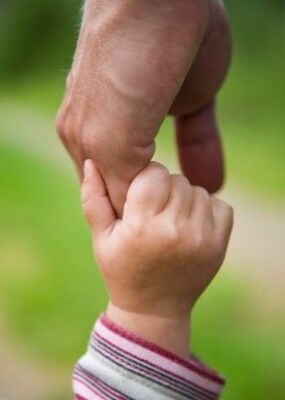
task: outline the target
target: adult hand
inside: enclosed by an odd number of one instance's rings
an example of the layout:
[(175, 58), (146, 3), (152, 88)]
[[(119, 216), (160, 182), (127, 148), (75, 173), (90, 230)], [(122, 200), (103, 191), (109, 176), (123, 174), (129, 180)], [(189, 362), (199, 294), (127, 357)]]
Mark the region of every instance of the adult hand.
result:
[(57, 130), (82, 175), (83, 162), (87, 158), (93, 159), (105, 180), (110, 197), (117, 212), (121, 215), (125, 198), (130, 182), (148, 163), (152, 157), (155, 149), (154, 139), (165, 116), (169, 113), (175, 117), (175, 122), (179, 157), (183, 171), (193, 185), (203, 186), (210, 192), (218, 191), (223, 181), (223, 165), (222, 154), (215, 117), (214, 104), (215, 96), (226, 75), (231, 55), (231, 41), (227, 17), (222, 2), (218, 0), (122, 0), (110, 1), (86, 0), (81, 30), (72, 68), (67, 81), (67, 90), (57, 118)]

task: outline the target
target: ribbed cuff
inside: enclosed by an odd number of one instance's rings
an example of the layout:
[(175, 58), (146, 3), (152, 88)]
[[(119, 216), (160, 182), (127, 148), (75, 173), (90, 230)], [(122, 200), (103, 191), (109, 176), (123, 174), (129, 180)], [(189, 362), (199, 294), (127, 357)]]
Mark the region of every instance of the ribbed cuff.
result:
[(84, 400), (103, 399), (144, 399), (166, 400), (173, 399), (211, 400), (219, 398), (223, 389), (225, 381), (220, 375), (203, 364), (193, 356), (186, 359), (176, 355), (129, 332), (115, 324), (103, 313), (96, 323), (92, 333), (87, 353), (79, 361), (74, 372), (74, 393)]

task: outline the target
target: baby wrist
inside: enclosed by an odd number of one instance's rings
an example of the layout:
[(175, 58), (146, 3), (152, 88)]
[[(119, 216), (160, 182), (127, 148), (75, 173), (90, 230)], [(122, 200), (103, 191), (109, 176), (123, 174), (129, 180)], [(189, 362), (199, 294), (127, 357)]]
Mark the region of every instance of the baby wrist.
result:
[(160, 316), (127, 311), (118, 307), (110, 302), (109, 302), (106, 313), (107, 317), (116, 324), (130, 332), (140, 337), (182, 357), (189, 357), (190, 351), (190, 315), (180, 316), (170, 318)]

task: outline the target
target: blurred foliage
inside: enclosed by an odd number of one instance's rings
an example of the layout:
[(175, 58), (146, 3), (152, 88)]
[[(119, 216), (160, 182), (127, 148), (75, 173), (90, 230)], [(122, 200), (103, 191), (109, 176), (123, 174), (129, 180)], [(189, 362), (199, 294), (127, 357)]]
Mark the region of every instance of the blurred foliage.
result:
[[(105, 308), (106, 298), (104, 286), (94, 263), (88, 232), (80, 210), (78, 190), (75, 180), (69, 180), (57, 170), (46, 165), (41, 160), (23, 153), (13, 147), (2, 145), (0, 149), (0, 179), (3, 191), (0, 201), (1, 210), (11, 210), (1, 217), (0, 238), (1, 242), (0, 265), (1, 274), (0, 291), (6, 302), (6, 312), (10, 319), (12, 331), (11, 336), (19, 334), (31, 351), (38, 349), (46, 358), (57, 362), (73, 362), (86, 346), (86, 340), (96, 315)], [(76, 242), (76, 252), (72, 251)]]
[(70, 64), (73, 48), (75, 43), (76, 33), (79, 21), (79, 12), (82, 1), (76, 0), (62, 0), (59, 2), (55, 0), (43, 0), (39, 1), (35, 0), (2, 0), (0, 4), (0, 69), (1, 73), (5, 78), (16, 79), (22, 75), (43, 69), (45, 71), (48, 69), (50, 73), (56, 73), (58, 68), (67, 68)]
[[(63, 0), (59, 2), (55, 0), (1, 0), (0, 5), (0, 73), (14, 80), (18, 76), (42, 69), (46, 71), (47, 67), (51, 73), (56, 71), (56, 68), (64, 69), (69, 67), (80, 21), (80, 10), (83, 0)], [(262, 55), (261, 49), (265, 47), (271, 47), (278, 44), (274, 39), (278, 35), (284, 35), (285, 7), (283, 0), (238, 0), (226, 0), (225, 2), (229, 11), (238, 48), (243, 51), (245, 56), (253, 57)]]

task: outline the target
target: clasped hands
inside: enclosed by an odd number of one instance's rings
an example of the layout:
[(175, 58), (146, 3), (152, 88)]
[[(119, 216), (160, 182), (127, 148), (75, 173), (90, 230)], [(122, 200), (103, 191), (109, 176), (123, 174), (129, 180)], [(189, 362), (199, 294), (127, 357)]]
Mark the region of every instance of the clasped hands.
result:
[[(86, 0), (81, 29), (72, 67), (67, 82), (67, 90), (57, 117), (57, 130), (64, 144), (74, 160), (83, 181), (82, 190), (83, 209), (91, 228), (94, 250), (109, 293), (110, 302), (107, 311), (110, 318), (127, 329), (180, 355), (188, 356), (189, 322), (193, 305), (216, 274), (224, 258), (232, 226), (233, 218), (231, 207), (210, 195), (219, 189), (224, 179), (222, 151), (215, 116), (215, 96), (225, 77), (231, 59), (231, 41), (227, 17), (222, 2), (218, 0), (162, 0), (139, 1), (129, 0), (104, 1)], [(179, 159), (185, 177), (170, 174), (164, 166), (150, 162), (155, 150), (155, 137), (167, 113), (174, 117)]]

